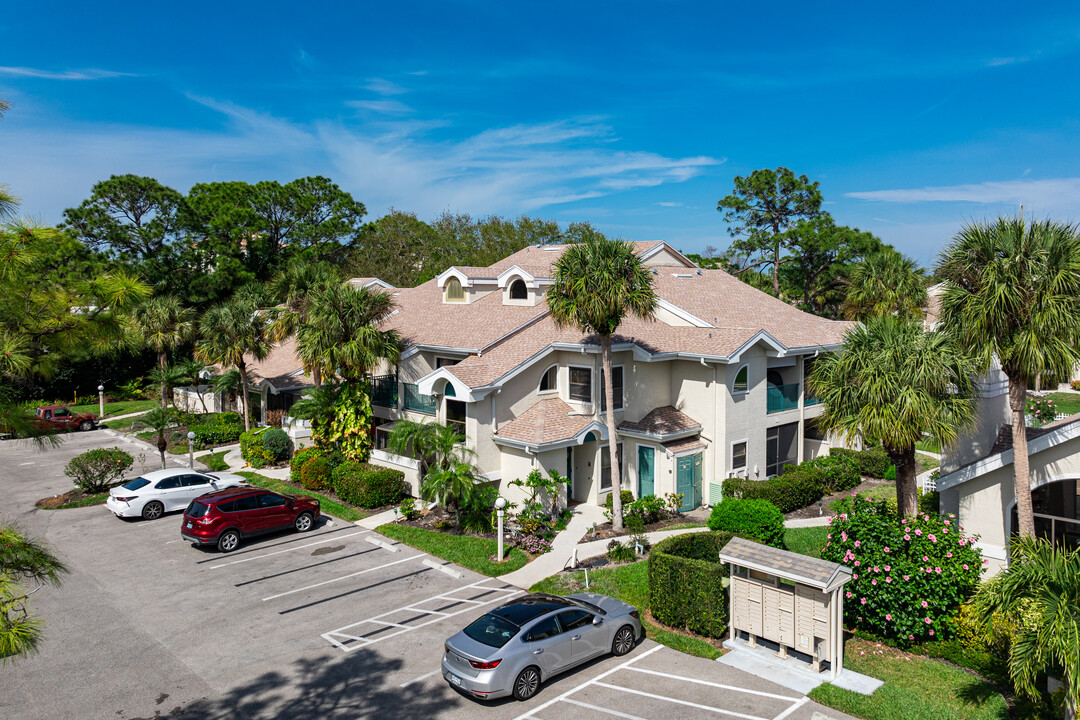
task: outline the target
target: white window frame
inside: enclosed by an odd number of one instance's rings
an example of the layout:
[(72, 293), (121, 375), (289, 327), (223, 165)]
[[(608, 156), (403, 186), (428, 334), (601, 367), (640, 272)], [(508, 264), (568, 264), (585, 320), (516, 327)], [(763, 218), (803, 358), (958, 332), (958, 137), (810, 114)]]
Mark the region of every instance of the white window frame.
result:
[[(741, 395), (749, 392), (749, 362), (739, 367), (733, 377), (731, 385), (731, 395)], [(739, 374), (745, 369), (746, 371), (746, 388), (742, 390), (735, 390)]]
[[(744, 470), (748, 467), (749, 451), (748, 438), (746, 438), (730, 442), (728, 462), (729, 460), (729, 471), (734, 472), (740, 470)], [(746, 446), (744, 450), (744, 464), (738, 467), (734, 466), (734, 447), (739, 444), (743, 444)]]
[[(527, 301), (529, 298), (529, 290), (528, 285), (524, 279), (519, 276), (507, 284), (507, 299), (515, 301)], [(524, 297), (517, 298), (513, 297), (513, 289), (519, 282), (525, 290)]]
[[(444, 290), (444, 302), (449, 303), (465, 303), (467, 299), (466, 296), (464, 284), (456, 277), (452, 276), (446, 280)], [(450, 298), (449, 292), (451, 281), (456, 281), (457, 284), (461, 291), (462, 295), (461, 299), (455, 298)]]
[[(537, 395), (543, 395), (554, 394), (559, 392), (559, 364), (555, 363), (544, 369), (540, 376), (537, 387)], [(555, 371), (555, 382), (553, 387), (547, 390), (541, 390), (540, 385), (543, 381), (543, 380), (554, 367)]]
[[(613, 375), (616, 368), (622, 368), (622, 386), (619, 407), (614, 408), (617, 413), (625, 410), (627, 402), (626, 393), (626, 372), (624, 364), (612, 364)], [(600, 368), (599, 375), (603, 379), (599, 386), (598, 390), (601, 394), (597, 401), (599, 405), (603, 408), (603, 386), (606, 379), (603, 368)], [(601, 414), (606, 413), (607, 409), (602, 409)]]
[[(592, 405), (593, 401), (596, 385), (593, 381), (594, 367), (591, 365), (582, 365), (568, 364), (567, 401), (572, 403)], [(571, 397), (572, 382), (571, 381), (571, 370), (576, 368), (589, 371), (590, 383), (589, 400), (583, 400)]]
[[(602, 488), (603, 470), (602, 460), (605, 451), (609, 449), (608, 441), (604, 440), (599, 440), (600, 446), (598, 450), (597, 467), (598, 465), (599, 475), (597, 479), (598, 494), (602, 497), (606, 493), (611, 493), (614, 487)], [(626, 475), (621, 460), (626, 460), (623, 456), (624, 445), (624, 441), (617, 441), (616, 446), (616, 459), (620, 460), (620, 490), (625, 487)]]

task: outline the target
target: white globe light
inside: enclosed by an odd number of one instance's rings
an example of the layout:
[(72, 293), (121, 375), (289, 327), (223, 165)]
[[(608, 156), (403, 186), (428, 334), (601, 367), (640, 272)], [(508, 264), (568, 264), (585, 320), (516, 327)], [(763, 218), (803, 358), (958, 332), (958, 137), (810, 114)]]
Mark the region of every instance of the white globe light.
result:
[(506, 501), (504, 497), (499, 497), (495, 502), (495, 508), (502, 510), (506, 505)]
[(192, 430), (187, 433), (187, 437), (190, 441), (195, 439), (195, 434)]

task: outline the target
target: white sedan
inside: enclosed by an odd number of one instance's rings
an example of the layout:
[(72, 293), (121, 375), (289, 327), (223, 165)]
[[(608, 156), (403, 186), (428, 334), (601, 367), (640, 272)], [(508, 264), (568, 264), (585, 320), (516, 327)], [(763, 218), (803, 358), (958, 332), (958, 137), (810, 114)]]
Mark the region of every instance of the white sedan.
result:
[(166, 512), (185, 509), (192, 500), (204, 494), (218, 490), (246, 485), (247, 481), (241, 476), (228, 472), (202, 473), (183, 468), (176, 468), (150, 472), (112, 489), (105, 506), (119, 517), (141, 517), (148, 520), (158, 519)]

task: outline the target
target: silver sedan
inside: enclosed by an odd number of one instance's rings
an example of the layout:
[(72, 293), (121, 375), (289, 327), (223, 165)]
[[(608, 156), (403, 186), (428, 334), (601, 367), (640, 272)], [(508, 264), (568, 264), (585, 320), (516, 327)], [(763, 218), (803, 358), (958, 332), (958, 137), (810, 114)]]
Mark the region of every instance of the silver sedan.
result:
[(601, 655), (609, 653), (619, 656), (629, 653), (643, 633), (638, 610), (629, 604), (603, 595), (584, 593), (563, 597), (545, 594), (530, 594), (492, 610), (446, 641), (442, 665), (442, 675), (450, 685), (475, 698), (488, 699), (512, 695), (520, 701), (534, 697), (543, 681)]

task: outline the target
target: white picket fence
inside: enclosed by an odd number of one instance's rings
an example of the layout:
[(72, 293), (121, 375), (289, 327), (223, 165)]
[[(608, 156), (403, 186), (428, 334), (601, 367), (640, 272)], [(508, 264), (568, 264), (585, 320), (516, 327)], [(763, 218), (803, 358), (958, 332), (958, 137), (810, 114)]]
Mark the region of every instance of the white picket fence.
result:
[(1057, 413), (1053, 420), (1045, 422), (1039, 422), (1030, 415), (1025, 415), (1025, 425), (1028, 427), (1040, 427), (1047, 424), (1070, 417), (1069, 415), (1062, 413)]

